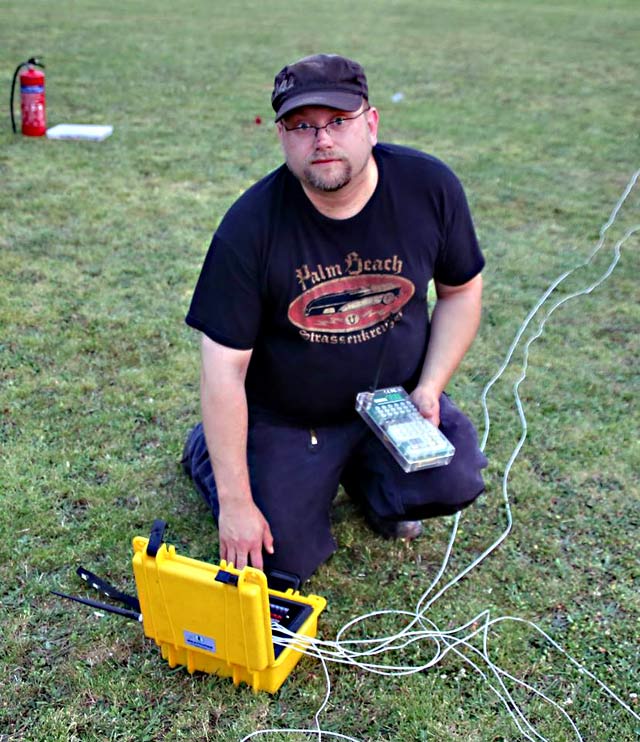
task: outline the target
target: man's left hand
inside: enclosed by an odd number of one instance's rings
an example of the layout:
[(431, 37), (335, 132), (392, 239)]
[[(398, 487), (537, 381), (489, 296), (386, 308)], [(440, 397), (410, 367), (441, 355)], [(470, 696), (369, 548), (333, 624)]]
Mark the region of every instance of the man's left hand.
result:
[(440, 423), (440, 395), (428, 387), (424, 386), (418, 386), (410, 396), (413, 402), (418, 408), (423, 417), (430, 421), (434, 426), (439, 427)]

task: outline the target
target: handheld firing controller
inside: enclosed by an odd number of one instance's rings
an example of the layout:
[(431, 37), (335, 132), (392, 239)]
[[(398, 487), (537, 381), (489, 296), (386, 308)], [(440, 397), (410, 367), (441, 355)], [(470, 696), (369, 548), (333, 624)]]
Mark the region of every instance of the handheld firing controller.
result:
[(449, 464), (455, 452), (455, 448), (439, 429), (421, 415), (404, 388), (399, 386), (380, 389), (372, 392), (361, 392), (356, 397), (356, 410), (389, 451), (400, 466), (406, 473)]

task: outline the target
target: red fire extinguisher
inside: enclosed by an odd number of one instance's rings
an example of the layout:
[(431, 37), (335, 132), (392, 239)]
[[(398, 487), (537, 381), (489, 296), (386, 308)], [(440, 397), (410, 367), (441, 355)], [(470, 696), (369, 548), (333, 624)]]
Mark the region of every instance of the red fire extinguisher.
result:
[(21, 63), (15, 70), (12, 82), (10, 108), (13, 131), (16, 134), (16, 126), (14, 116), (14, 95), (16, 80), (19, 74), (20, 81), (21, 101), (22, 134), (29, 136), (43, 136), (46, 132), (45, 74), (41, 70), (45, 66), (36, 58), (31, 58), (26, 62)]

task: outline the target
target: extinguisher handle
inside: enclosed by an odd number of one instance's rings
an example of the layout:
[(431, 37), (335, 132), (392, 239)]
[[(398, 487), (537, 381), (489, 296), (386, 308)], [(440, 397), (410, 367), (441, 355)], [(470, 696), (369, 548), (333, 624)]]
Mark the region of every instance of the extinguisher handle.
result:
[(10, 115), (13, 133), (16, 134), (17, 132), (15, 121), (14, 112), (14, 96), (15, 86), (18, 74), (20, 70), (24, 65), (26, 63), (20, 63), (17, 67), (13, 75), (11, 87), (10, 98)]
[(14, 114), (14, 95), (16, 82), (19, 72), (22, 67), (30, 64), (44, 69), (45, 67), (44, 63), (40, 61), (37, 57), (31, 57), (25, 62), (20, 63), (17, 67), (13, 75), (10, 96), (10, 115), (13, 133), (17, 133)]

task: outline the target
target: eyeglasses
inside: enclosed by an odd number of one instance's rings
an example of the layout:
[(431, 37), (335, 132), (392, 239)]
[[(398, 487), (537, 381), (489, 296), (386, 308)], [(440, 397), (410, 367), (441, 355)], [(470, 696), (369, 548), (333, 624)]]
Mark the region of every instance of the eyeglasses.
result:
[(312, 125), (304, 121), (300, 122), (293, 127), (288, 127), (282, 122), (283, 128), (297, 138), (304, 140), (311, 140), (316, 138), (321, 130), (326, 130), (329, 135), (333, 138), (343, 136), (348, 130), (351, 122), (358, 118), (371, 109), (371, 107), (364, 109), (357, 115), (348, 117), (340, 116), (333, 119), (326, 124), (321, 126)]

